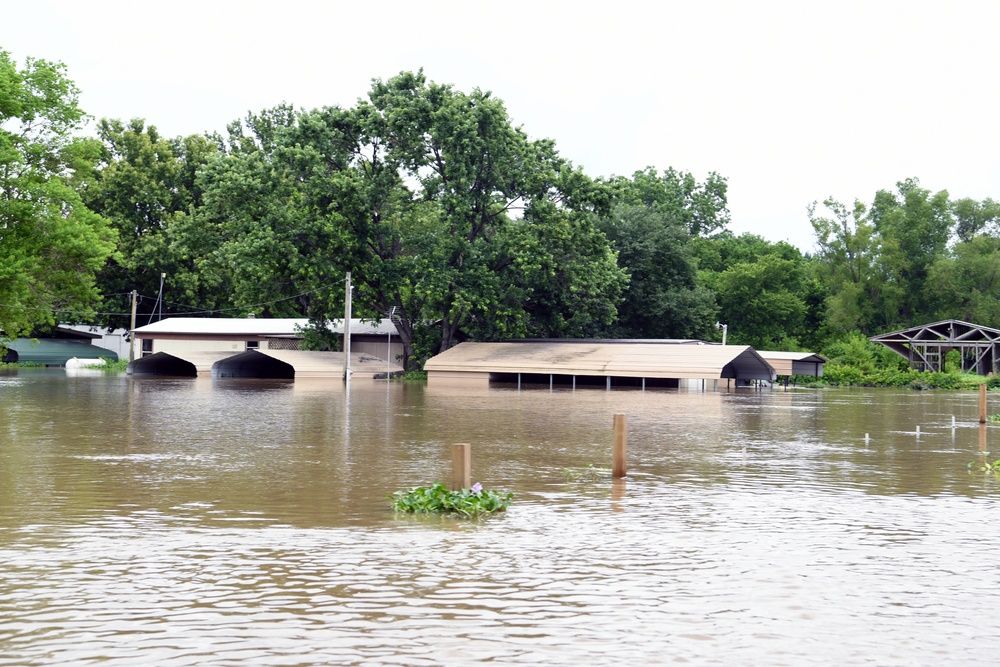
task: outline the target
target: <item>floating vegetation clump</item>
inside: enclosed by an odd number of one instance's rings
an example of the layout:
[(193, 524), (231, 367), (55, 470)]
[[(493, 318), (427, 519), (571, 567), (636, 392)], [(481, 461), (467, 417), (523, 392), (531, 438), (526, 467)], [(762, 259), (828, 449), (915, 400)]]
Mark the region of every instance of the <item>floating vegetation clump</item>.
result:
[(81, 368), (101, 370), (110, 373), (118, 373), (126, 371), (129, 362), (128, 359), (124, 359), (112, 360), (101, 356), (102, 363), (82, 364)]
[(565, 477), (569, 480), (575, 482), (599, 482), (611, 479), (611, 469), (607, 468), (595, 467), (592, 463), (582, 468), (565, 468), (563, 472)]
[(992, 473), (996, 475), (1000, 475), (1000, 459), (992, 462), (988, 461), (975, 461), (969, 462), (968, 467), (970, 473), (974, 473), (978, 472), (987, 474)]
[(514, 498), (511, 492), (501, 492), (484, 490), (479, 482), (470, 487), (455, 491), (450, 490), (442, 483), (436, 483), (428, 487), (415, 487), (408, 490), (398, 491), (389, 496), (393, 510), (397, 512), (455, 514), (470, 518), (505, 511)]

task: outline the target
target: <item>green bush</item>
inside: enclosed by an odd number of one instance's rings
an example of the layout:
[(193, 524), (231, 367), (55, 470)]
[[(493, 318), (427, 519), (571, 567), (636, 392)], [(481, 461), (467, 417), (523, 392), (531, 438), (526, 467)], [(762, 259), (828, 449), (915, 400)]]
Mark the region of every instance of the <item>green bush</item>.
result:
[(122, 359), (112, 360), (106, 357), (99, 357), (104, 360), (104, 364), (84, 365), (81, 367), (86, 368), (100, 370), (110, 373), (118, 373), (126, 371), (129, 362), (128, 359)]
[(833, 364), (848, 366), (865, 372), (876, 369), (879, 359), (878, 355), (880, 346), (873, 343), (859, 331), (852, 331), (828, 343), (821, 353)]
[(987, 379), (977, 375), (952, 372), (923, 372), (910, 369), (899, 370), (886, 368), (874, 369), (867, 372), (859, 368), (847, 365), (831, 363), (825, 366), (823, 380), (827, 385), (840, 386), (884, 387), (908, 387), (919, 390), (934, 389), (977, 389), (980, 384), (986, 383), (988, 387), (1000, 387), (1000, 378), (993, 376)]
[(837, 363), (829, 363), (825, 365), (823, 377), (828, 384), (844, 386), (862, 386), (864, 378), (864, 372), (859, 368)]

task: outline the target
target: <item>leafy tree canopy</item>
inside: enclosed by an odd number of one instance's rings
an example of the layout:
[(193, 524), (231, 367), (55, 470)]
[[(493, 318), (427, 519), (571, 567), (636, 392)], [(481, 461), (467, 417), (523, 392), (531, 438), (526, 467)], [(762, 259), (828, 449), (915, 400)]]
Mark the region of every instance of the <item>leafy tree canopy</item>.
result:
[(0, 328), (11, 338), (56, 323), (56, 314), (82, 321), (99, 295), (94, 276), (114, 249), (115, 235), (105, 219), (85, 206), (77, 189), (91, 172), (98, 157), (95, 142), (73, 138), (72, 133), (80, 128), (86, 116), (78, 106), (78, 89), (67, 76), (64, 64), (29, 58), (20, 69), (7, 51), (0, 50)]
[[(600, 204), (601, 189), (558, 155), (551, 141), (529, 139), (522, 129), (513, 126), (501, 101), (484, 91), (465, 93), (429, 82), (420, 71), (373, 82), (368, 98), (350, 109), (331, 107), (301, 113), (282, 106), (231, 126), (226, 154), (212, 161), (204, 173), (205, 221), (219, 229), (223, 239), (214, 255), (232, 280), (236, 296), (270, 302), (271, 293), (308, 292), (308, 303), (288, 304), (314, 313), (335, 314), (342, 306), (340, 283), (346, 271), (352, 271), (358, 312), (374, 317), (393, 317), (409, 356), (422, 341), (435, 341), (429, 350), (447, 349), (461, 334), (490, 339), (530, 335), (568, 335), (585, 332), (613, 320), (625, 279), (605, 238), (594, 229), (587, 214)], [(420, 331), (431, 322), (435, 331)]]

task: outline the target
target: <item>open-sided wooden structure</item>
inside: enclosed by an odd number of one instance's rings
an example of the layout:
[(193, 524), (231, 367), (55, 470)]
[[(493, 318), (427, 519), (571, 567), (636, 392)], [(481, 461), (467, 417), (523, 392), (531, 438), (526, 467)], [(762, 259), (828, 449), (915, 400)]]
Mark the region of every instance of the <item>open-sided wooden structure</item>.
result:
[(870, 337), (871, 341), (882, 344), (907, 359), (913, 369), (939, 372), (945, 370), (945, 355), (952, 350), (958, 350), (961, 355), (961, 371), (984, 375), (997, 372), (1000, 361), (1000, 330), (958, 320), (946, 320)]

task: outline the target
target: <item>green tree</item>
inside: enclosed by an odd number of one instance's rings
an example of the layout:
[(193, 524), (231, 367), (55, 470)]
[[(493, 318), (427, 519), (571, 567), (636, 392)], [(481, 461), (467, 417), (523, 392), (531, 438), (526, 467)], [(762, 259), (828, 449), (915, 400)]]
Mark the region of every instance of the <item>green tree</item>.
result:
[(618, 253), (619, 264), (629, 272), (629, 284), (619, 311), (618, 321), (610, 330), (611, 336), (627, 338), (696, 338), (708, 335), (717, 316), (714, 294), (699, 282), (691, 234), (682, 216), (673, 215), (662, 208), (640, 204), (616, 204), (608, 215), (599, 218), (598, 225), (611, 241)]
[(793, 348), (798, 347), (798, 341), (807, 312), (805, 299), (804, 264), (802, 260), (785, 259), (778, 254), (766, 254), (752, 261), (734, 263), (721, 272), (707, 277), (716, 294), (719, 307), (719, 319), (728, 325), (728, 343), (743, 344), (766, 350)]
[[(312, 314), (336, 315), (342, 306), (341, 289), (316, 290), (317, 286), (339, 284), (346, 270), (353, 273), (356, 312), (371, 317), (393, 317), (408, 356), (432, 339), (434, 351), (448, 348), (462, 335), (502, 338), (542, 331), (559, 336), (611, 319), (624, 279), (605, 240), (582, 215), (598, 205), (600, 189), (560, 157), (550, 141), (533, 141), (511, 123), (502, 103), (487, 92), (462, 93), (427, 81), (422, 73), (404, 73), (385, 82), (376, 80), (368, 97), (352, 109), (327, 108), (301, 113), (280, 107), (231, 128), (228, 152), (206, 169), (206, 215), (225, 232), (217, 254), (232, 276), (235, 294), (272, 290), (308, 292), (309, 303), (294, 304)], [(433, 322), (435, 333), (421, 330)]]
[(955, 319), (995, 326), (1000, 322), (1000, 238), (987, 234), (982, 234), (956, 245), (951, 253), (938, 259), (929, 269), (927, 281), (928, 300), (931, 305), (934, 320)]
[(808, 208), (809, 219), (816, 236), (817, 251), (813, 257), (813, 272), (828, 294), (825, 305), (827, 327), (833, 332), (845, 332), (857, 329), (864, 331), (869, 330), (875, 318), (874, 313), (881, 302), (883, 286), (876, 269), (878, 253), (874, 229), (868, 215), (867, 207), (857, 200), (849, 207), (829, 197), (824, 204), (832, 218), (818, 215), (815, 201)]
[[(142, 295), (154, 295), (159, 291), (161, 274), (167, 274), (168, 291), (173, 301), (187, 304), (185, 308), (211, 308), (227, 303), (228, 294), (221, 288), (224, 281), (205, 258), (217, 244), (212, 228), (198, 223), (197, 212), (203, 199), (196, 175), (216, 153), (216, 144), (207, 137), (194, 136), (172, 139), (163, 138), (155, 127), (140, 119), (128, 121), (102, 119), (96, 128), (101, 147), (101, 161), (91, 184), (83, 192), (89, 206), (110, 220), (118, 234), (118, 253), (107, 262), (97, 278), (106, 296), (101, 309), (108, 314), (102, 320), (109, 326), (127, 327), (131, 290), (137, 290)], [(137, 309), (140, 321), (152, 315), (155, 299), (141, 299)]]
[(947, 191), (935, 193), (920, 187), (917, 179), (912, 178), (898, 182), (896, 193), (883, 190), (877, 192), (869, 212), (870, 219), (879, 242), (879, 280), (884, 284), (883, 295), (884, 306), (877, 325), (891, 328), (908, 325), (932, 316), (925, 289), (928, 273), (932, 264), (944, 254), (954, 221)]
[(78, 89), (67, 76), (65, 65), (28, 57), (20, 70), (7, 51), (0, 50), (0, 327), (7, 337), (16, 337), (35, 328), (54, 325), (59, 320), (84, 320), (99, 296), (94, 274), (114, 250), (115, 235), (105, 219), (85, 206), (74, 186), (88, 178), (97, 157), (94, 142), (72, 137), (86, 118), (78, 106)]
[(654, 209), (667, 219), (680, 224), (694, 237), (711, 235), (726, 228), (730, 220), (727, 204), (727, 181), (715, 172), (710, 173), (704, 182), (699, 183), (692, 174), (670, 168), (659, 174), (652, 166), (643, 170), (635, 172), (631, 178), (616, 176), (605, 181), (609, 188), (616, 203), (628, 206), (639, 206)]
[(980, 202), (970, 198), (963, 198), (952, 202), (951, 206), (955, 221), (955, 233), (960, 242), (968, 242), (981, 233), (989, 233), (995, 235), (999, 234), (998, 224), (1000, 224), (1000, 203), (988, 198)]
[(598, 208), (595, 214), (596, 224), (612, 243), (618, 254), (619, 265), (629, 273), (629, 281), (616, 324), (606, 328), (606, 335), (613, 337), (649, 338), (679, 338), (702, 337), (709, 333), (716, 311), (713, 293), (698, 282), (696, 243), (722, 231), (730, 220), (727, 205), (727, 185), (725, 179), (712, 172), (704, 182), (698, 182), (693, 175), (670, 168), (661, 173), (650, 167), (634, 173), (631, 178), (616, 176), (601, 182), (609, 201), (609, 206)]
[[(816, 343), (815, 331), (806, 327), (814, 324), (818, 317), (817, 285), (807, 275), (807, 263), (800, 250), (786, 242), (771, 242), (757, 235), (746, 233), (736, 236), (727, 230), (715, 236), (695, 240), (695, 252), (699, 265), (699, 281), (713, 292), (717, 306), (717, 318), (728, 325), (728, 342), (752, 345), (761, 349), (796, 350), (805, 342)], [(710, 332), (711, 337), (722, 336), (714, 327)]]

